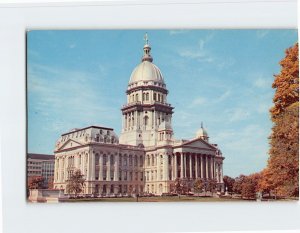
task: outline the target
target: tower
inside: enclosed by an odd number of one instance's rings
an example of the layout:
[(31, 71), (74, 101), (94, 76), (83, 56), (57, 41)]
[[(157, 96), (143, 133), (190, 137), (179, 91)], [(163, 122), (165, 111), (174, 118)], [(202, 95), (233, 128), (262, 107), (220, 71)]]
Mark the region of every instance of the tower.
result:
[(143, 147), (156, 146), (159, 136), (158, 131), (159, 127), (163, 122), (167, 122), (170, 126), (172, 120), (173, 108), (167, 101), (168, 91), (162, 74), (159, 68), (153, 63), (153, 59), (151, 55), (151, 48), (149, 43), (147, 33), (145, 36), (145, 44), (143, 48), (143, 56), (140, 63), (133, 71), (130, 77), (126, 93), (127, 97), (127, 103), (121, 108), (122, 112), (122, 130), (119, 143)]

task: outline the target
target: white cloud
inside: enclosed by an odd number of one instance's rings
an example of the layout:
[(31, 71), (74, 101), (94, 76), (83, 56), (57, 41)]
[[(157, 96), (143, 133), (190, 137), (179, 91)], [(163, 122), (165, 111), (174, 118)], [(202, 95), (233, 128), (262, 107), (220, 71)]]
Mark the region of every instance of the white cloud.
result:
[(239, 121), (247, 119), (250, 115), (250, 112), (248, 110), (241, 108), (237, 108), (229, 110), (227, 112), (227, 118), (228, 118), (230, 122)]
[(28, 94), (29, 100), (28, 105), (28, 109), (36, 114), (41, 115), (39, 118), (40, 121), (50, 121), (49, 125), (44, 125), (44, 127), (52, 131), (56, 131), (61, 133), (68, 128), (80, 127), (83, 124), (88, 124), (98, 123), (98, 121), (108, 120), (116, 115), (106, 114), (108, 110), (110, 112), (118, 111), (112, 107), (108, 97), (102, 94), (101, 86), (95, 85), (97, 78), (99, 81), (99, 73), (96, 78), (95, 75), (87, 72), (76, 70), (71, 70), (61, 69), (53, 67), (34, 64), (30, 64), (30, 67), (28, 77)]
[(71, 43), (70, 45), (69, 43), (69, 48), (72, 49), (76, 47), (76, 43)]
[(213, 37), (213, 34), (209, 34), (207, 37), (203, 38), (200, 39), (197, 44), (193, 47), (188, 47), (179, 49), (178, 52), (179, 56), (186, 58), (195, 59), (200, 62), (207, 62), (209, 63), (214, 61), (214, 59), (212, 55), (206, 50), (205, 46), (208, 41)]
[(254, 86), (260, 88), (270, 88), (272, 84), (271, 84), (270, 80), (261, 76), (255, 80), (254, 81)]
[(170, 30), (169, 33), (172, 37), (172, 35), (184, 34), (190, 31), (188, 30)]
[(257, 38), (261, 39), (267, 36), (269, 32), (269, 30), (257, 30), (256, 34), (257, 36)]
[(193, 99), (190, 106), (189, 105), (190, 108), (198, 106), (205, 104), (207, 100), (205, 99), (207, 98), (202, 97), (198, 97), (194, 99)]
[(216, 99), (215, 98), (214, 103), (218, 103), (223, 101), (228, 98), (231, 94), (231, 92), (232, 91), (228, 90), (226, 91)]

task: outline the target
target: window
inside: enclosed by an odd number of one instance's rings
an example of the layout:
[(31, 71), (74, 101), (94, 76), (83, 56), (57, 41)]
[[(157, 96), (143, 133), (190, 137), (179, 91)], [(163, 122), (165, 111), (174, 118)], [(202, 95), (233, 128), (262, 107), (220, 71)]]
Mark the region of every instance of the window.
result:
[(153, 100), (156, 101), (156, 93), (154, 93), (153, 96)]
[(135, 155), (134, 158), (134, 166), (137, 166), (138, 160), (137, 159), (137, 155)]
[(146, 93), (146, 99), (148, 102), (149, 98), (149, 93)]
[(150, 157), (151, 156), (147, 155), (147, 165), (150, 166)]
[(132, 166), (132, 155), (129, 155), (129, 165)]
[(160, 164), (163, 164), (163, 157), (164, 156), (160, 155)]
[(148, 116), (145, 116), (144, 119), (144, 125), (147, 126), (148, 124)]
[(103, 165), (107, 165), (107, 156), (105, 155), (103, 155)]
[(136, 94), (136, 101), (140, 101), (138, 99), (138, 94)]
[(143, 158), (144, 157), (140, 156), (140, 167), (144, 166), (143, 165)]
[(99, 155), (97, 153), (95, 156), (95, 165), (99, 165)]

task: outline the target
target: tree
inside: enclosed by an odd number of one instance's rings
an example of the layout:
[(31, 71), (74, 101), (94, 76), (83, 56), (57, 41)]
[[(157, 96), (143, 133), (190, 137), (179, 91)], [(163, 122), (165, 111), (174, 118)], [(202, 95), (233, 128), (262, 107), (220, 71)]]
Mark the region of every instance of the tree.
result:
[(279, 195), (286, 196), (298, 196), (299, 188), (299, 67), (298, 48), (298, 44), (286, 50), (286, 57), (280, 62), (281, 68), (280, 74), (276, 75), (272, 87), (276, 89), (275, 94), (273, 99), (274, 105), (270, 110), (271, 116), (273, 123), (272, 132), (270, 138), (270, 146), (268, 163), (269, 181), (272, 187)]
[(261, 176), (258, 182), (258, 188), (257, 186), (258, 191), (262, 192), (264, 195), (264, 193), (268, 193), (270, 198), (271, 194), (271, 191), (274, 190), (274, 183), (272, 179), (272, 173), (271, 173), (269, 168), (265, 168), (262, 172), (261, 170)]
[(40, 189), (44, 188), (44, 181), (45, 181), (44, 177), (40, 176), (36, 176), (31, 178), (30, 178), (28, 182), (29, 182), (29, 189)]
[(237, 194), (241, 194), (242, 192), (242, 185), (246, 176), (241, 174), (240, 176), (235, 178), (235, 181), (233, 187), (233, 192)]
[(242, 178), (241, 188), (241, 192), (242, 198), (253, 199), (256, 197), (256, 193), (258, 190), (258, 183), (260, 179), (260, 175), (259, 173), (255, 173), (248, 176), (245, 176), (243, 180)]
[(180, 199), (180, 194), (183, 194), (187, 192), (187, 185), (185, 181), (179, 178), (176, 178), (173, 184), (173, 190), (178, 196)]
[(201, 193), (205, 185), (204, 181), (201, 179), (196, 179), (196, 181), (194, 183), (194, 190), (199, 196), (200, 191)]
[(216, 179), (209, 179), (207, 183), (207, 190), (211, 192), (212, 193), (212, 197), (215, 191), (216, 191), (217, 183)]
[(275, 77), (272, 87), (276, 89), (275, 94), (273, 99), (274, 105), (270, 110), (272, 119), (276, 118), (281, 113), (289, 106), (294, 103), (299, 101), (299, 69), (298, 46), (298, 42), (294, 46), (286, 50), (286, 55), (284, 59), (280, 61), (281, 68), (281, 72), (273, 77)]
[(77, 197), (77, 194), (82, 192), (83, 188), (83, 183), (84, 185), (85, 179), (83, 178), (83, 174), (82, 174), (80, 169), (76, 170), (74, 170), (76, 171), (72, 174), (67, 182), (67, 184), (66, 189), (68, 194), (74, 193), (75, 197)]
[(223, 178), (225, 189), (226, 190), (230, 193), (234, 192), (233, 191), (233, 187), (235, 182), (235, 179), (231, 177), (225, 175)]

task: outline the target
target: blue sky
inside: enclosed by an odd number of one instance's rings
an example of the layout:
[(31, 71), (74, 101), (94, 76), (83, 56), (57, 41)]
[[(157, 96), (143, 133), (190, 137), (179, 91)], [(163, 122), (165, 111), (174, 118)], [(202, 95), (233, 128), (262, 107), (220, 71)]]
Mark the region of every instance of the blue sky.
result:
[(27, 37), (28, 131), (28, 152), (52, 154), (55, 143), (61, 134), (71, 129), (95, 125), (111, 127), (119, 134), (121, 127), (121, 107), (126, 101), (125, 93), (131, 72), (141, 61), (144, 32), (148, 32), (154, 62), (161, 70), (169, 91), (168, 100), (175, 108), (172, 121), (175, 138), (192, 139), (203, 121), (210, 137), (210, 142), (219, 144), (225, 158), (224, 165), (224, 174), (235, 176), (259, 171), (266, 165), (268, 149), (268, 138), (272, 126), (268, 111), (271, 106), (274, 91), (271, 87), (274, 75), (280, 71), (279, 61), (283, 58), (285, 49), (293, 45), (297, 40), (297, 30), (77, 30), (39, 30), (28, 32)]

